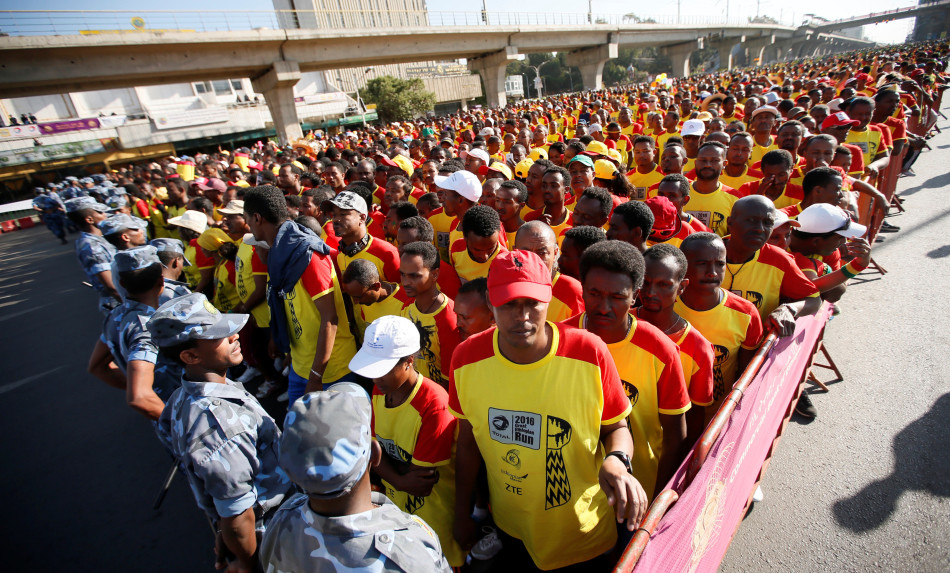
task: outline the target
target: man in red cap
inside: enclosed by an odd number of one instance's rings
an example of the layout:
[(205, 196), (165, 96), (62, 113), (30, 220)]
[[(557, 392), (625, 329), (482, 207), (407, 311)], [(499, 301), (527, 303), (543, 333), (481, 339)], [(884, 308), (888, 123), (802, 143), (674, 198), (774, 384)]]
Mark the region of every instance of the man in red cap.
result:
[(455, 538), (465, 550), (476, 540), (471, 503), (477, 471), (484, 460), (495, 522), (504, 546), (500, 558), (512, 570), (541, 568), (548, 570), (590, 561), (592, 567), (605, 567), (604, 556), (617, 542), (615, 518), (633, 530), (646, 510), (646, 494), (632, 475), (630, 460), (634, 448), (626, 420), (631, 408), (606, 345), (591, 333), (544, 320), (552, 293), (550, 271), (535, 253), (516, 250), (497, 255), (488, 274), (488, 294), (497, 326), (462, 342), (453, 358), (448, 407), (460, 419), (457, 452)]
[[(690, 225), (686, 224), (680, 219), (677, 207), (672, 201), (665, 196), (660, 195), (644, 201), (654, 215), (654, 223), (647, 242), (647, 248), (662, 242), (678, 248), (684, 239), (695, 231)], [(660, 187), (679, 187), (679, 183), (675, 180), (664, 180), (660, 182)]]
[(857, 146), (845, 142), (852, 127), (857, 126), (859, 122), (853, 120), (844, 112), (839, 111), (826, 117), (821, 124), (821, 133), (833, 136), (837, 141), (839, 145), (843, 145), (851, 151), (852, 162), (848, 170), (848, 174), (854, 177), (859, 178), (863, 177), (865, 169), (863, 150)]

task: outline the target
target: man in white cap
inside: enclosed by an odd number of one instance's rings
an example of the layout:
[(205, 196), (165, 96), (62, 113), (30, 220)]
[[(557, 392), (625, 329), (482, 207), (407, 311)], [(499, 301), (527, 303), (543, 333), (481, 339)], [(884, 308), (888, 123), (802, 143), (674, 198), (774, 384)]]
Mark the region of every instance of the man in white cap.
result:
[(772, 131), (775, 123), (781, 119), (781, 114), (776, 108), (766, 105), (755, 109), (752, 113), (749, 122), (749, 128), (753, 135), (754, 143), (752, 151), (749, 160), (750, 165), (760, 161), (766, 152), (779, 148), (772, 136)]
[(694, 168), (699, 149), (704, 140), (705, 134), (705, 125), (702, 120), (696, 119), (691, 119), (684, 122), (681, 131), (681, 136), (684, 142), (684, 147), (687, 156), (687, 160), (683, 168), (683, 172), (689, 172)]
[(446, 216), (454, 217), (454, 221), (450, 224), (449, 245), (464, 237), (458, 227), (465, 212), (477, 203), (482, 193), (482, 186), (477, 176), (468, 170), (454, 172), (447, 176), (438, 175), (434, 177), (435, 184), (443, 193), (443, 211)]
[[(867, 268), (870, 263), (871, 246), (864, 237), (868, 228), (852, 221), (848, 213), (837, 206), (825, 203), (816, 203), (804, 209), (797, 219), (798, 227), (792, 228), (789, 249), (805, 276), (815, 284), (823, 299), (837, 302), (844, 293), (846, 282)], [(842, 259), (838, 249), (844, 244), (850, 259), (845, 265)]]
[(475, 148), (468, 151), (462, 151), (460, 155), (465, 163), (465, 170), (475, 175), (480, 178), (484, 176), (485, 168), (490, 164), (491, 159), (486, 150)]
[(186, 281), (193, 292), (205, 292), (213, 279), (214, 259), (204, 254), (197, 244), (197, 239), (208, 227), (207, 217), (204, 213), (193, 210), (185, 210), (181, 215), (170, 218), (166, 223), (173, 228), (177, 228), (180, 237), (185, 247), (184, 252), (186, 260), (190, 263), (185, 269)]
[(383, 479), (386, 495), (399, 509), (424, 519), (438, 534), (447, 560), (452, 567), (461, 567), (465, 561), (465, 555), (452, 536), (455, 506), (455, 438), (457, 421), (448, 410), (448, 394), (443, 388), (417, 371), (414, 357), (421, 347), (419, 331), (413, 322), (401, 316), (382, 316), (367, 327), (362, 347), (349, 364), (350, 370), (374, 381), (372, 397), (374, 438), (382, 448), (383, 454), (375, 472)]

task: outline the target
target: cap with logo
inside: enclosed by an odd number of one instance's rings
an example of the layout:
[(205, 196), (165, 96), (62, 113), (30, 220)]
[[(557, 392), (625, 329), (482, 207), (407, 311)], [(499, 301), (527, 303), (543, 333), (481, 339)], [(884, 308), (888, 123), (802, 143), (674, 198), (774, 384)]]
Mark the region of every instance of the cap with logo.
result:
[(496, 161), (489, 164), (488, 171), (499, 173), (503, 175), (505, 179), (510, 180), (513, 178), (511, 169), (503, 163)]
[[(610, 161), (601, 159), (594, 162), (594, 175), (596, 179), (611, 180), (615, 180), (618, 174), (616, 165)], [(578, 159), (578, 157), (582, 157), (589, 160), (590, 159), (585, 156), (578, 156), (573, 159)]]
[(477, 202), (481, 195), (481, 184), (477, 176), (468, 171), (462, 170), (454, 173), (448, 176), (434, 176), (434, 182), (438, 187), (456, 192), (463, 197), (473, 202)]
[(839, 207), (824, 203), (820, 203), (809, 206), (798, 215), (799, 231), (811, 234), (824, 234), (833, 232), (843, 237), (852, 238), (863, 236), (867, 230), (866, 226), (854, 223), (848, 213)]
[(120, 213), (113, 215), (102, 221), (98, 225), (104, 236), (115, 234), (129, 229), (140, 230), (144, 231), (147, 227), (147, 222), (141, 219), (125, 214)]
[(552, 297), (551, 272), (538, 255), (530, 251), (514, 250), (498, 254), (492, 262), (489, 271), (487, 279), (487, 286), (490, 303), (495, 307), (499, 307), (516, 298), (528, 298), (547, 303)]
[(333, 205), (344, 210), (353, 210), (363, 215), (368, 215), (368, 209), (365, 200), (354, 192), (348, 191), (343, 191), (328, 201)]
[(349, 369), (358, 375), (373, 379), (382, 377), (393, 369), (401, 359), (414, 354), (421, 348), (419, 332), (413, 322), (404, 317), (391, 315), (387, 315), (379, 318), (372, 322), (366, 329), (362, 346), (349, 363)]
[(516, 176), (523, 179), (527, 177), (529, 170), (534, 163), (533, 159), (525, 158), (516, 165), (514, 171)]
[(853, 120), (844, 112), (839, 111), (826, 117), (821, 124), (821, 130), (846, 126), (852, 127), (857, 125), (861, 122)]
[(113, 268), (118, 272), (127, 272), (140, 270), (151, 266), (155, 264), (161, 264), (157, 254), (157, 250), (154, 246), (148, 245), (144, 245), (116, 252), (113, 261)]
[(198, 233), (202, 233), (207, 229), (208, 225), (207, 217), (203, 212), (192, 210), (186, 210), (182, 215), (170, 218), (166, 221), (169, 225), (182, 227)]
[(160, 347), (174, 346), (192, 340), (217, 340), (229, 337), (239, 332), (248, 320), (249, 314), (224, 314), (214, 307), (202, 293), (193, 293), (167, 301), (158, 308), (147, 323), (147, 327), (152, 336), (153, 341)]
[(681, 130), (681, 134), (683, 137), (690, 136), (702, 136), (705, 132), (705, 126), (702, 120), (698, 119), (691, 119), (684, 122)]
[(281, 438), (279, 464), (291, 480), (310, 496), (322, 499), (334, 499), (348, 494), (368, 470), (372, 449), (372, 409), (370, 398), (364, 390), (354, 383), (342, 382), (332, 385), (323, 391), (305, 394), (292, 404), (285, 419), (284, 433)]

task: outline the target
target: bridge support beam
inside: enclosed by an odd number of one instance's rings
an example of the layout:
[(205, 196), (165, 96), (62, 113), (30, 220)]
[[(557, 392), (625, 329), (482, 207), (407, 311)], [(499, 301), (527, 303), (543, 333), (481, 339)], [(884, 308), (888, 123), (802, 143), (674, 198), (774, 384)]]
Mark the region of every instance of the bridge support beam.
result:
[(775, 37), (771, 35), (759, 37), (750, 38), (743, 42), (743, 46), (746, 51), (746, 65), (761, 65), (766, 63), (766, 54), (775, 43)]
[(508, 46), (504, 50), (476, 58), (468, 59), (468, 66), (470, 70), (478, 73), (481, 77), (484, 85), (486, 98), (488, 106), (492, 108), (506, 107), (507, 101), (505, 87), (506, 71), (509, 61), (516, 58), (518, 52), (516, 47)]
[(263, 94), (272, 118), (279, 142), (282, 146), (303, 137), (302, 130), (297, 113), (294, 95), (294, 87), (301, 78), (301, 73), (297, 62), (280, 60), (274, 63), (270, 70), (256, 78), (252, 78), (252, 87), (257, 92)]
[(733, 50), (739, 38), (726, 38), (720, 41), (708, 46), (717, 50), (719, 57), (719, 70), (731, 70), (734, 64), (733, 57)]
[(671, 58), (672, 62), (672, 73), (674, 77), (688, 77), (690, 74), (690, 59), (692, 54), (695, 50), (703, 48), (703, 39), (699, 38), (698, 40), (681, 44), (662, 47), (663, 52)]
[(599, 90), (602, 86), (602, 81), (604, 65), (608, 60), (618, 58), (619, 44), (614, 37), (610, 37), (610, 43), (569, 53), (565, 59), (566, 65), (580, 68), (583, 81), (583, 89), (588, 90)]

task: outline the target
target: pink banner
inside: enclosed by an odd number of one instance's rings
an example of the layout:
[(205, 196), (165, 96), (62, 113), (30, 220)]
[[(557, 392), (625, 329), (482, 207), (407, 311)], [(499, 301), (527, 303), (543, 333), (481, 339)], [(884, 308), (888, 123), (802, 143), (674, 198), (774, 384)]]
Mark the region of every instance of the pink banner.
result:
[(795, 335), (779, 340), (741, 400), (693, 482), (682, 491), (688, 464), (684, 464), (674, 476), (667, 488), (676, 490), (681, 496), (661, 520), (634, 569), (637, 573), (674, 571), (693, 572), (716, 571), (741, 521), (758, 475), (814, 350), (823, 328), (831, 313), (830, 305), (825, 304), (816, 315), (799, 319)]
[(98, 118), (86, 118), (82, 119), (43, 123), (39, 124), (39, 128), (42, 134), (47, 135), (82, 130), (95, 129), (100, 127), (100, 122)]

